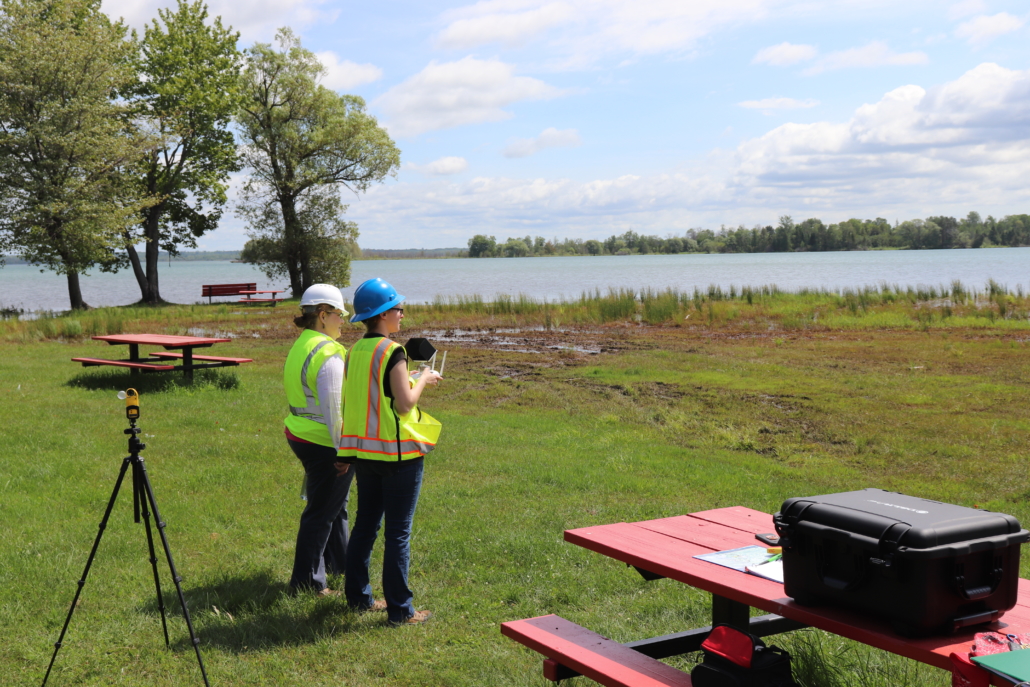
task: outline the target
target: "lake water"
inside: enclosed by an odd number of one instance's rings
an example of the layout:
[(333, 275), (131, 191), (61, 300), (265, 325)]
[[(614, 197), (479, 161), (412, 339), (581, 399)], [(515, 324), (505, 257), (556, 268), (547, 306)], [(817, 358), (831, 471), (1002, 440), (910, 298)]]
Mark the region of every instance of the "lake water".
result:
[[(996, 248), (988, 249), (916, 251), (865, 251), (818, 253), (706, 254), (488, 259), (462, 259), (357, 261), (352, 264), (352, 285), (379, 275), (414, 302), (431, 301), (434, 297), (478, 294), (489, 300), (498, 294), (525, 294), (536, 299), (576, 298), (583, 292), (610, 288), (694, 290), (714, 284), (722, 287), (773, 284), (787, 291), (804, 287), (842, 288), (887, 283), (905, 286), (950, 284), (954, 279), (980, 289), (990, 278), (1013, 289), (1018, 285), (1030, 288), (1030, 248)], [(284, 288), (284, 282), (272, 283), (254, 266), (224, 261), (170, 262), (159, 265), (162, 296), (171, 302), (199, 303), (202, 284), (256, 282), (259, 289)], [(65, 277), (25, 265), (8, 265), (0, 270), (0, 306), (34, 310), (63, 310), (69, 308)], [(139, 300), (139, 290), (130, 269), (114, 275), (98, 273), (81, 279), (84, 298), (91, 306), (126, 305)], [(349, 300), (353, 286), (343, 290)]]

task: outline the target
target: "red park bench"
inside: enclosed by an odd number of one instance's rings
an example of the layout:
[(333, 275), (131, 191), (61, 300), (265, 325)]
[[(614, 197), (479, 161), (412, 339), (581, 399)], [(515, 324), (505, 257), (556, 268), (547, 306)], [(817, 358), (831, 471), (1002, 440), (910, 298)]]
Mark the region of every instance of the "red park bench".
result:
[(233, 296), (241, 295), (245, 291), (255, 291), (257, 286), (256, 283), (239, 283), (235, 284), (224, 284), (202, 285), (202, 297), (208, 297), (210, 305), (212, 297)]

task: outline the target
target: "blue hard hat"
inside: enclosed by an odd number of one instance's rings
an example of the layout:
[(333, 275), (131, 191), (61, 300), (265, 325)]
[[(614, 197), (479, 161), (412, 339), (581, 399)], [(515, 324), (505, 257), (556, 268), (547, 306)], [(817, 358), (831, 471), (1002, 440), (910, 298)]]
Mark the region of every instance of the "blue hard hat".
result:
[(353, 301), (354, 315), (349, 319), (352, 323), (366, 320), (382, 313), (396, 306), (405, 300), (404, 296), (397, 293), (393, 286), (380, 278), (375, 278), (366, 281), (359, 285), (355, 291)]

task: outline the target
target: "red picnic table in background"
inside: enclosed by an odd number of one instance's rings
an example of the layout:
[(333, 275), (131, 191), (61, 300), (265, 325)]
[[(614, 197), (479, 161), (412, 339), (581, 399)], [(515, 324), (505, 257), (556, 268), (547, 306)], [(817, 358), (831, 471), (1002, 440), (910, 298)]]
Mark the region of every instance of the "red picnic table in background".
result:
[[(93, 336), (94, 340), (104, 341), (112, 345), (129, 345), (129, 358), (125, 360), (114, 360), (95, 358), (72, 358), (73, 361), (82, 363), (83, 367), (96, 366), (105, 366), (127, 367), (131, 372), (140, 371), (148, 372), (171, 371), (179, 370), (183, 372), (186, 379), (192, 379), (194, 369), (231, 366), (252, 362), (254, 359), (229, 357), (194, 355), (193, 350), (197, 348), (208, 348), (217, 343), (231, 342), (230, 338), (223, 338), (145, 334), (120, 334), (114, 335)], [(139, 345), (162, 346), (166, 351), (150, 353), (149, 357), (141, 358), (139, 352)], [(174, 365), (167, 361), (182, 360), (181, 365)], [(177, 348), (182, 352), (167, 352)]]
[[(272, 303), (273, 307), (279, 302), (286, 300), (283, 298), (277, 298), (276, 294), (284, 292), (283, 290), (242, 290), (237, 293), (247, 296), (237, 302), (244, 304), (251, 303)], [(253, 295), (260, 295), (263, 294), (272, 294), (272, 297), (258, 298), (252, 298)]]
[[(991, 630), (1013, 633), (1030, 632), (1030, 581), (1019, 579), (1017, 606), (993, 623), (967, 628), (947, 636), (908, 638), (894, 634), (888, 623), (846, 610), (826, 606), (814, 607), (801, 606), (785, 595), (779, 583), (694, 558), (698, 555), (756, 544), (755, 534), (775, 531), (771, 515), (743, 507), (728, 507), (657, 520), (611, 524), (565, 531), (565, 540), (635, 567), (647, 579), (669, 578), (712, 594), (712, 624), (728, 623), (760, 637), (810, 626), (949, 671), (951, 653), (968, 654), (976, 633)], [(546, 656), (543, 676), (555, 681), (582, 674), (604, 685), (630, 687), (647, 685), (689, 687), (689, 675), (656, 660), (699, 650), (712, 626), (621, 645), (555, 615), (502, 623), (502, 634)], [(992, 674), (992, 686), (1011, 687), (1012, 683)], [(769, 615), (750, 618), (751, 607), (766, 611)]]

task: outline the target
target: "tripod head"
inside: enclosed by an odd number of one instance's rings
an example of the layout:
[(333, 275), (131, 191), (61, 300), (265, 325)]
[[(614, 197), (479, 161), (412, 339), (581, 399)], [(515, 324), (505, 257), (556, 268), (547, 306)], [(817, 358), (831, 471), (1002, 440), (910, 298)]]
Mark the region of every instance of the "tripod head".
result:
[(125, 400), (126, 412), (126, 416), (131, 426), (123, 431), (126, 435), (130, 435), (128, 441), (129, 451), (132, 456), (138, 456), (139, 452), (147, 447), (139, 441), (138, 436), (142, 430), (135, 425), (140, 416), (139, 394), (135, 389), (130, 388), (118, 393), (118, 398)]

